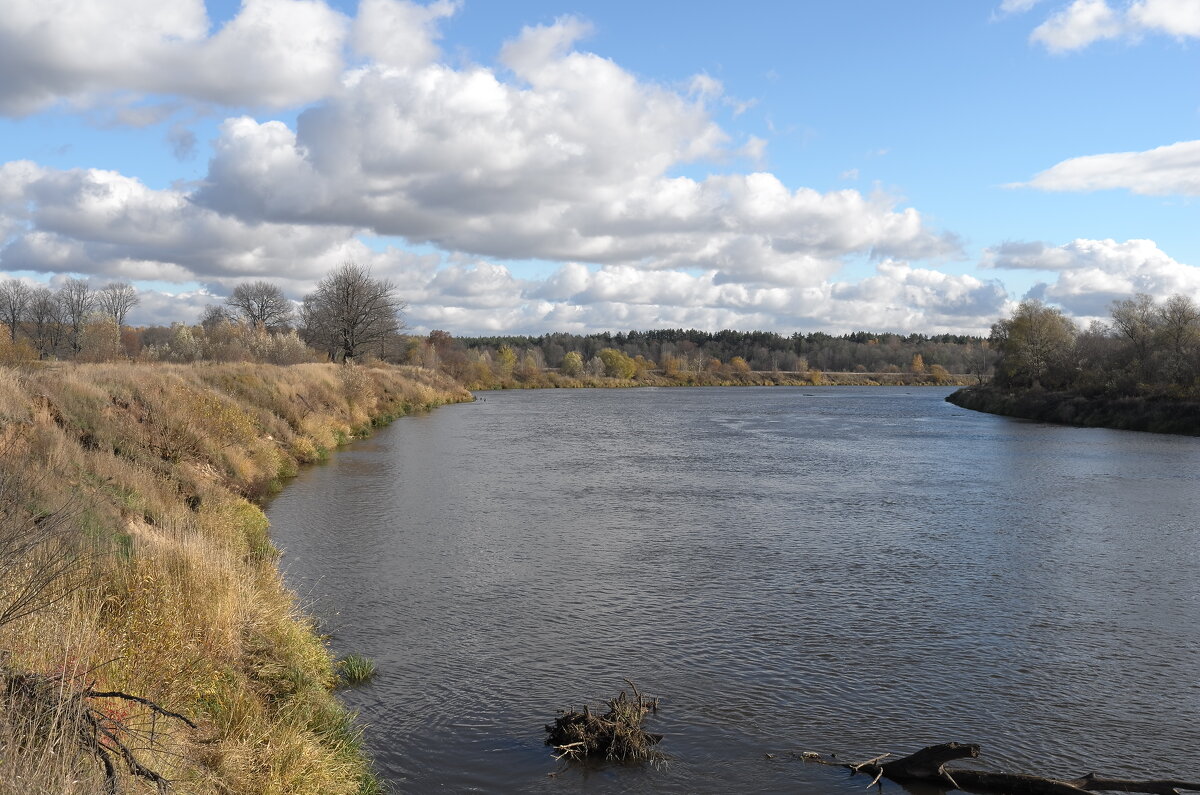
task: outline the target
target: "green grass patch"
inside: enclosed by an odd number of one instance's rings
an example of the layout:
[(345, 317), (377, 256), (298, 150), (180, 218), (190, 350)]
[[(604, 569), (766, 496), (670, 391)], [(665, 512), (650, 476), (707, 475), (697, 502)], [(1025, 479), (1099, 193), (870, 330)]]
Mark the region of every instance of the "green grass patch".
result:
[(370, 681), (375, 675), (377, 671), (377, 665), (373, 660), (363, 655), (355, 653), (347, 656), (337, 663), (339, 682), (342, 686), (353, 687)]

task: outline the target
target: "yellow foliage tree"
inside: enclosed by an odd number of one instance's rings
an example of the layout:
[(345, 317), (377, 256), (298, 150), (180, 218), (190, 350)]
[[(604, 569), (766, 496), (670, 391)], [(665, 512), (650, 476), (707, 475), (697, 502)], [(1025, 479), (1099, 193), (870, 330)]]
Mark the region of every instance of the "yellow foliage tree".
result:
[(80, 336), (80, 349), (77, 357), (79, 361), (90, 362), (99, 362), (114, 361), (123, 357), (124, 349), (122, 345), (120, 328), (112, 318), (97, 316), (85, 325)]
[(37, 359), (38, 355), (36, 350), (25, 340), (12, 341), (7, 334), (0, 334), (0, 364), (13, 364)]
[(578, 352), (572, 351), (565, 354), (562, 361), (560, 369), (564, 375), (575, 377), (581, 374), (583, 367), (583, 361), (581, 356)]
[(952, 380), (948, 371), (942, 365), (934, 364), (929, 367), (929, 374), (936, 384), (941, 385), (949, 384)]
[(605, 375), (612, 378), (631, 379), (637, 374), (638, 368), (634, 360), (625, 354), (613, 348), (603, 348), (598, 355), (604, 365)]
[(495, 368), (500, 378), (508, 378), (512, 376), (517, 360), (517, 356), (514, 350), (508, 345), (502, 345), (497, 352), (495, 363)]

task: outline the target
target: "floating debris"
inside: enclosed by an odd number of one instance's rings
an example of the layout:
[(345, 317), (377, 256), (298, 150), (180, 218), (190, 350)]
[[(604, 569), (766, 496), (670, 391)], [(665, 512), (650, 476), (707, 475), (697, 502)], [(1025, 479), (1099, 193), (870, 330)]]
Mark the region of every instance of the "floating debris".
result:
[(658, 757), (658, 752), (652, 748), (662, 740), (662, 735), (647, 732), (641, 725), (649, 712), (657, 713), (659, 700), (643, 697), (633, 683), (625, 679), (634, 695), (631, 699), (623, 689), (619, 696), (607, 702), (608, 712), (603, 715), (595, 715), (587, 705), (582, 712), (572, 711), (562, 712), (554, 722), (545, 726), (547, 737), (545, 743), (556, 751), (555, 759), (568, 759), (600, 758), (611, 761), (630, 762), (645, 761)]

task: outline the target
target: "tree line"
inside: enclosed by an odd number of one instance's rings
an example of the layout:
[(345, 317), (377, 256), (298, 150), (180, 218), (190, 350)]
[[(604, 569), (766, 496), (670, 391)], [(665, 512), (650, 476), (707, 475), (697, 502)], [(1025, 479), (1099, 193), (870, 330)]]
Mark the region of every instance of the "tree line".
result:
[(547, 370), (573, 377), (635, 378), (651, 370), (669, 378), (710, 375), (736, 377), (749, 373), (789, 373), (801, 375), (824, 372), (930, 376), (934, 382), (951, 373), (976, 374), (981, 381), (988, 377), (994, 359), (984, 338), (965, 335), (936, 335), (859, 332), (838, 336), (820, 332), (785, 335), (764, 331), (662, 329), (658, 330), (587, 334), (554, 333), (537, 336), (455, 337), (444, 331), (435, 331), (409, 354), (413, 362), (444, 369), (466, 384), (528, 380)]
[(1196, 394), (1200, 384), (1200, 308), (1192, 298), (1178, 293), (1160, 302), (1143, 293), (1112, 303), (1108, 321), (1095, 321), (1082, 330), (1058, 309), (1035, 300), (1023, 301), (1010, 316), (993, 325), (989, 341), (997, 356), (994, 382), (998, 386), (1076, 391), (1087, 394), (1131, 395), (1151, 391), (1165, 391)]
[(32, 287), (16, 279), (10, 279), (0, 282), (0, 322), (7, 326), (9, 348), (24, 342), (28, 350), (40, 358), (63, 357), (78, 357), (87, 345), (95, 345), (96, 341), (91, 338), (100, 332), (95, 326), (102, 326), (108, 344), (124, 323), (128, 312), (140, 302), (135, 288), (126, 281), (113, 282), (99, 289), (92, 289), (85, 279), (67, 278), (56, 291), (44, 286)]
[(57, 290), (12, 279), (0, 282), (0, 319), (9, 331), (0, 348), (0, 361), (27, 359), (72, 359), (84, 361), (104, 361), (122, 358), (184, 362), (200, 360), (250, 360), (284, 364), (321, 359), (344, 360), (371, 354), (394, 360), (402, 349), (403, 303), (393, 282), (373, 277), (369, 268), (349, 261), (327, 274), (297, 307), (274, 283), (262, 280), (237, 284), (223, 304), (206, 306), (199, 323), (131, 328), (124, 323), (129, 312), (141, 302), (134, 286), (122, 280), (94, 290), (85, 279), (67, 278)]

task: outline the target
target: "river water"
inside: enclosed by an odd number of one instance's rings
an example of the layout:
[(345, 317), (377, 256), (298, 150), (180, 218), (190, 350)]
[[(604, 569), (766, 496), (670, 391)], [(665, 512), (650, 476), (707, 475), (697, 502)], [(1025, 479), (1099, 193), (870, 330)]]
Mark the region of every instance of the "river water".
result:
[[(944, 403), (945, 389), (775, 387), (482, 392), (483, 400), (401, 420), (297, 477), (267, 509), (289, 582), (322, 621), (338, 652), (364, 652), (380, 665), (375, 681), (344, 696), (369, 725), (368, 743), (383, 777), (399, 792), (861, 792), (867, 781), (800, 761), (792, 752), (811, 750), (857, 759), (951, 740), (982, 743), (985, 767), (1074, 777), (1094, 769), (1108, 774), (1200, 775), (1200, 439), (1042, 425), (971, 412)], [(541, 729), (559, 709), (599, 703), (624, 687), (623, 676), (662, 701), (650, 729), (664, 734), (664, 761), (648, 767), (577, 767), (553, 760)]]

